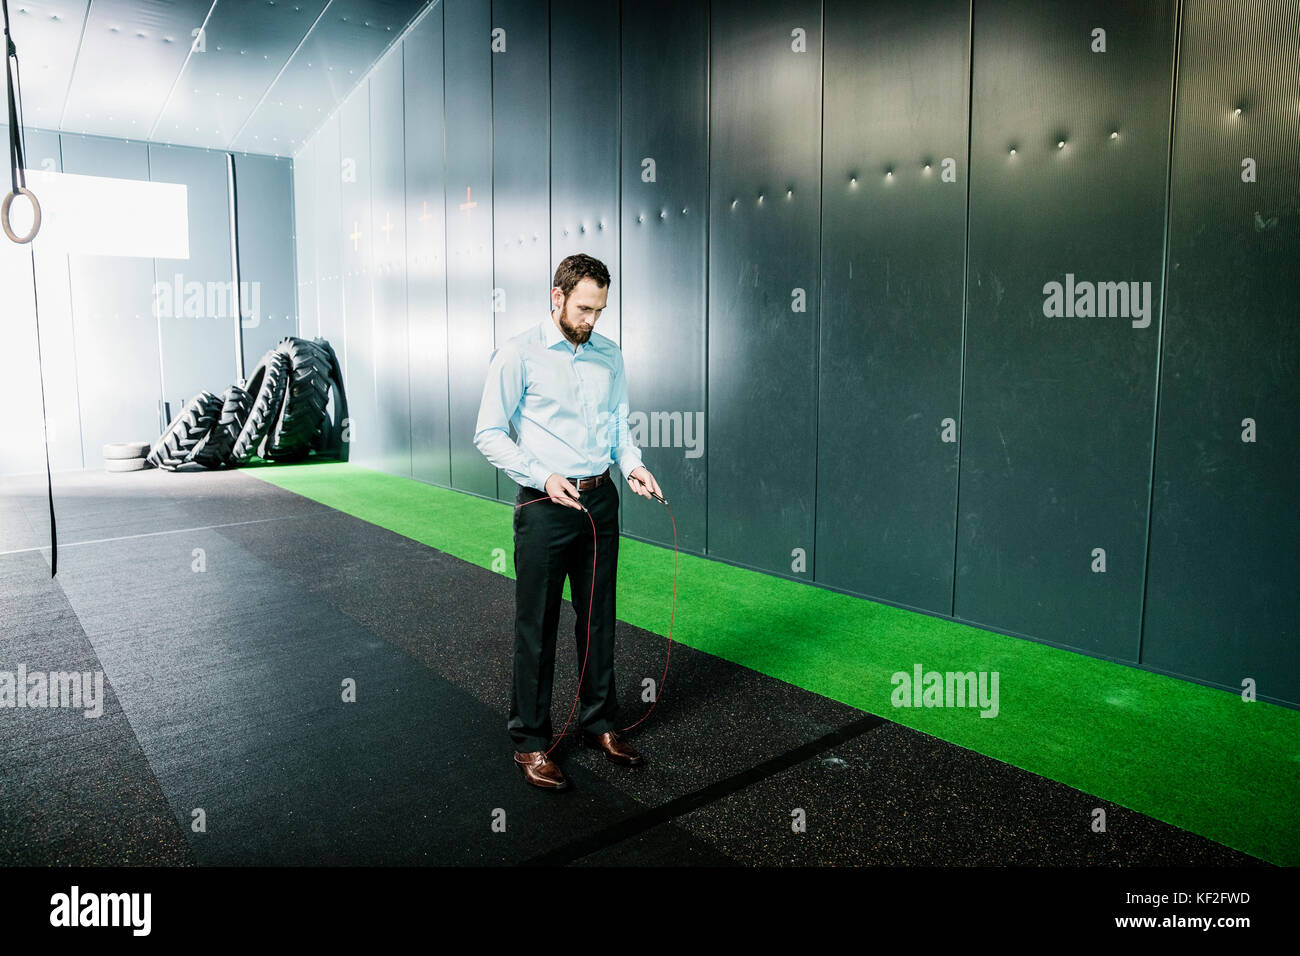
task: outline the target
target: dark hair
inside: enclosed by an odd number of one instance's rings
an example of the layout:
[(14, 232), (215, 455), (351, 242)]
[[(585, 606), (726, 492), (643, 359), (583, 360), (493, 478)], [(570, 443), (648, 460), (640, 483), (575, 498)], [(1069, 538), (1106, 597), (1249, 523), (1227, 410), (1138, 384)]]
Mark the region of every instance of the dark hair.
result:
[(604, 288), (610, 285), (610, 277), (607, 267), (599, 260), (588, 255), (579, 253), (566, 257), (559, 265), (554, 273), (553, 286), (560, 288), (566, 300), (580, 280), (586, 277), (594, 280), (599, 287)]

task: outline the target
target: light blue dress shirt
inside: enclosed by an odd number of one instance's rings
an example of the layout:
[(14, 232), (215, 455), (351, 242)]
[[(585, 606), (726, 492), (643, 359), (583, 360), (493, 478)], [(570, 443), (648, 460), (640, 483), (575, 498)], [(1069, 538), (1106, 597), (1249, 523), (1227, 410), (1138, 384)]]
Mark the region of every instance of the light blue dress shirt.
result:
[[(509, 339), (493, 352), (486, 378), (474, 438), (475, 445), (490, 462), (520, 484), (542, 490), (551, 473), (573, 478), (600, 474), (615, 462), (625, 478), (643, 462), (628, 430), (628, 390), (622, 351), (614, 341), (594, 331), (587, 342), (574, 348), (548, 315), (541, 323)], [(514, 426), (519, 442), (510, 439), (509, 426)]]

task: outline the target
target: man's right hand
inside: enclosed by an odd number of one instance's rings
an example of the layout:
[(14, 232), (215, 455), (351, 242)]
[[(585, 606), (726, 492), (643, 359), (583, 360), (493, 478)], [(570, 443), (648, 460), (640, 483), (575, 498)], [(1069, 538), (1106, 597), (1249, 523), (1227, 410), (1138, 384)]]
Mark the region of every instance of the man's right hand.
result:
[(551, 474), (546, 481), (545, 493), (564, 506), (573, 508), (577, 510), (584, 510), (579, 501), (579, 490), (563, 476), (556, 474)]

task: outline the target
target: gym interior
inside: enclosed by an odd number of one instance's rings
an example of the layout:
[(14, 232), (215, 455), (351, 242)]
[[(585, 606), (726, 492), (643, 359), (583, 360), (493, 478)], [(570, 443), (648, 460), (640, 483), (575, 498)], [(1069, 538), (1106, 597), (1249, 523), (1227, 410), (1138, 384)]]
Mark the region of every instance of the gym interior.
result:
[[(736, 866), (1294, 866), (1300, 862), (1300, 330), (1300, 15), (1285, 0), (710, 0), (294, 0), (8, 0), (10, 176), (0, 251), (0, 362), (0, 863), (9, 866), (417, 865)], [(507, 729), (515, 619), (514, 483), (473, 442), (493, 352), (547, 316), (556, 264), (578, 252), (605, 262), (612, 278), (599, 328), (626, 360), (629, 432), (668, 503), (643, 498), (611, 467), (620, 500), (615, 671), (621, 711), (646, 764), (627, 769), (578, 744), (571, 717), (584, 648), (568, 583), (558, 627), (552, 715), (567, 794), (530, 789), (512, 763)]]

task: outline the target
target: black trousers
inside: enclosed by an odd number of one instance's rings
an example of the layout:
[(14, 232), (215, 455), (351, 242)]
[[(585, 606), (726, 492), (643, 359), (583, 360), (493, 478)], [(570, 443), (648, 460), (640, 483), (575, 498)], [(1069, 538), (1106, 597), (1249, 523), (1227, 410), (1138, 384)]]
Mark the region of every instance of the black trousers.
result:
[[(620, 497), (612, 478), (580, 494), (580, 500), (592, 515), (552, 501), (535, 501), (546, 493), (521, 485), (515, 502), (534, 502), (515, 509), (513, 520), (515, 545), (516, 607), (513, 686), (508, 728), (515, 751), (525, 753), (549, 749), (552, 737), (551, 706), (556, 642), (564, 579), (568, 577), (576, 616), (575, 639), (579, 672), (587, 654), (577, 719), (580, 728), (598, 735), (615, 729), (617, 709), (614, 673), (615, 590), (619, 537), (618, 513)], [(596, 527), (594, 598), (592, 593), (593, 519)], [(589, 603), (591, 608), (590, 646), (587, 650)], [(573, 702), (563, 704), (566, 718)]]

